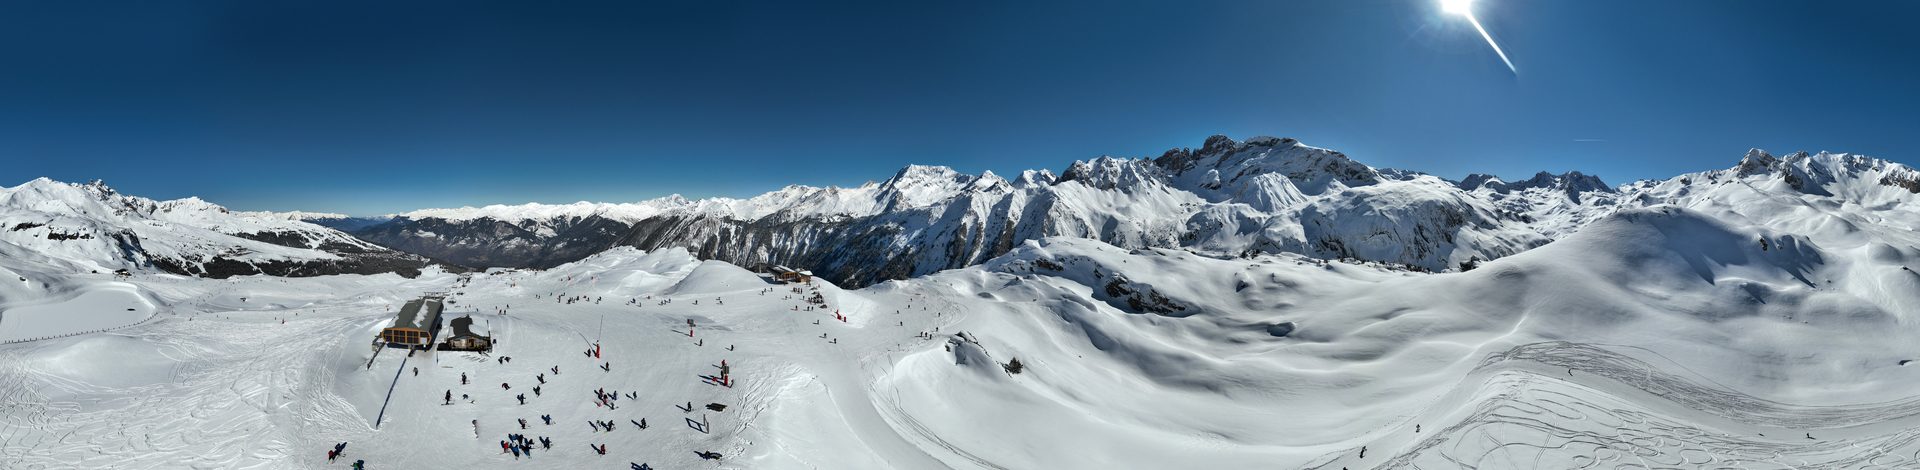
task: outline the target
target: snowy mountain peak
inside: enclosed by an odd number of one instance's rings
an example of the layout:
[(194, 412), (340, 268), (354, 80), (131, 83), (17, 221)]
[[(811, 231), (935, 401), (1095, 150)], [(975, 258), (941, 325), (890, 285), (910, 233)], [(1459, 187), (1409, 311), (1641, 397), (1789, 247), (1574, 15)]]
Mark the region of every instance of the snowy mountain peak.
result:
[(1211, 200), (1251, 191), (1245, 186), (1255, 181), (1254, 177), (1265, 174), (1275, 174), (1284, 177), (1305, 194), (1316, 195), (1345, 188), (1375, 184), (1382, 179), (1381, 174), (1369, 166), (1356, 162), (1339, 152), (1305, 145), (1294, 139), (1263, 136), (1250, 138), (1245, 142), (1236, 142), (1231, 138), (1216, 135), (1207, 139), (1199, 150), (1172, 149), (1152, 161), (1173, 174), (1182, 188), (1204, 193), (1213, 192)]
[(1480, 173), (1471, 173), (1458, 184), (1461, 189), (1470, 191), (1485, 188), (1490, 189), (1506, 185), (1505, 181), (1493, 175)]
[(246, 216), (287, 220), (306, 221), (348, 219), (353, 217), (346, 214), (340, 213), (296, 211), (241, 211), (234, 214)]
[(1509, 193), (1537, 189), (1551, 191), (1565, 195), (1568, 199), (1577, 200), (1581, 194), (1593, 192), (1602, 193), (1616, 193), (1617, 189), (1608, 185), (1598, 177), (1577, 171), (1571, 171), (1556, 175), (1542, 170), (1527, 180), (1508, 182), (1494, 176), (1485, 174), (1470, 174), (1455, 186), (1464, 190), (1471, 191), (1484, 189), (1500, 193)]
[(1778, 159), (1763, 149), (1751, 148), (1742, 158), (1735, 168), (1740, 175), (1750, 175), (1770, 171), (1778, 163)]
[(895, 176), (888, 180), (885, 184), (894, 186), (929, 181), (956, 180), (968, 177), (947, 166), (910, 164), (898, 171)]
[(985, 187), (977, 189), (990, 189), (996, 186), (1005, 186), (1005, 181), (990, 174), (979, 176), (964, 174), (946, 166), (908, 165), (900, 170), (896, 175), (881, 184), (878, 199), (887, 210), (922, 207), (945, 201), (967, 191), (976, 189), (976, 183), (984, 183)]
[(219, 277), (262, 273), (293, 276), (351, 272), (411, 272), (426, 264), (424, 259), (390, 251), (361, 241), (335, 230), (301, 221), (233, 212), (222, 206), (194, 197), (163, 201), (120, 194), (100, 180), (76, 185), (40, 178), (15, 187), (0, 189), (0, 219), (12, 222), (0, 235), (0, 244), (16, 246), (95, 269), (149, 268), (173, 273)]
[(1780, 158), (1761, 149), (1750, 149), (1732, 169), (1694, 173), (1677, 177), (1666, 182), (1649, 182), (1642, 185), (1673, 186), (1675, 182), (1686, 184), (1700, 181), (1726, 183), (1737, 181), (1761, 182), (1786, 186), (1794, 191), (1814, 195), (1878, 199), (1865, 193), (1883, 186), (1900, 188), (1910, 194), (1920, 192), (1920, 177), (1908, 166), (1876, 158), (1845, 153), (1822, 152), (1815, 154), (1799, 151)]
[(209, 212), (223, 214), (232, 213), (228, 208), (208, 202), (197, 197), (191, 197), (165, 201), (158, 201), (157, 210), (163, 212)]
[(1074, 162), (1061, 175), (1055, 183), (1078, 182), (1089, 187), (1106, 190), (1123, 189), (1131, 189), (1145, 185), (1164, 183), (1165, 175), (1149, 161), (1124, 159), (1107, 156), (1102, 156), (1092, 160)]
[(97, 180), (84, 184), (65, 183), (41, 177), (11, 188), (0, 189), (0, 208), (49, 214), (69, 214), (108, 217), (136, 209), (143, 202), (150, 206), (151, 200), (119, 197), (116, 191)]
[(1013, 183), (1016, 187), (1031, 187), (1052, 185), (1057, 180), (1057, 176), (1049, 170), (1043, 169), (1037, 170), (1025, 170), (1021, 174)]
[(684, 204), (686, 200), (676, 195), (631, 204), (597, 203), (582, 201), (569, 204), (550, 204), (532, 203), (516, 205), (491, 205), (480, 207), (466, 207), (443, 209), (424, 209), (398, 214), (408, 218), (433, 218), (462, 221), (486, 218), (516, 223), (525, 221), (558, 218), (579, 218), (596, 216), (632, 222), (656, 215), (664, 209)]

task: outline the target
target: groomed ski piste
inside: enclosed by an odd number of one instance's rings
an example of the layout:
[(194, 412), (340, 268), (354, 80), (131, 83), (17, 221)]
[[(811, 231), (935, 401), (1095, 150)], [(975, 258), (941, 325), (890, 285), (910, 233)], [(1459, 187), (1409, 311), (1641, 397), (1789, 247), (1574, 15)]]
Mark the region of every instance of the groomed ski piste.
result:
[[(1174, 250), (1125, 250), (1092, 240), (1053, 238), (1029, 242), (983, 265), (847, 291), (824, 281), (779, 285), (739, 267), (674, 251), (615, 249), (555, 269), (300, 278), (252, 276), (208, 280), (145, 272), (123, 279), (80, 271), (8, 247), (0, 332), (13, 338), (107, 331), (0, 345), (0, 468), (341, 468), (363, 459), (369, 468), (766, 468), (770, 469), (1447, 468), (1920, 468), (1920, 378), (1914, 316), (1920, 295), (1912, 227), (1836, 216), (1762, 219), (1704, 205), (1622, 210), (1553, 243), (1460, 273), (1431, 274), (1283, 254), (1226, 259)], [(369, 343), (401, 304), (429, 292), (448, 292), (445, 320), (469, 315), (498, 342), (491, 353), (373, 349)], [(500, 448), (510, 433), (553, 442), (520, 458)], [(1776, 214), (1826, 209), (1777, 201)], [(348, 442), (344, 457), (329, 463), (325, 451)], [(596, 391), (619, 394), (605, 406)]]

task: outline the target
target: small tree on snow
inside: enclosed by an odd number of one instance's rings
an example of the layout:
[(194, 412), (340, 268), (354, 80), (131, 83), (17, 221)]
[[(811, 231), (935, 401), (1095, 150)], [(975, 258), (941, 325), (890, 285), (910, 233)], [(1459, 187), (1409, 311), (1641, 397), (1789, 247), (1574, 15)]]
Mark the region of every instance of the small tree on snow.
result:
[(1003, 366), (1006, 371), (1011, 374), (1019, 374), (1024, 368), (1023, 364), (1016, 358), (1014, 358)]

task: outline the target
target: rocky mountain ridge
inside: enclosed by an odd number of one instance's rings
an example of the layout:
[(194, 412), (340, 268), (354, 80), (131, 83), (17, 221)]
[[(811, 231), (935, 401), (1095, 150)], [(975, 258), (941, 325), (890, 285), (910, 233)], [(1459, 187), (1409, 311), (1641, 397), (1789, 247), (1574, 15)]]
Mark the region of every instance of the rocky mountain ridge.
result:
[(1198, 148), (1172, 149), (1155, 158), (1102, 157), (1074, 162), (1056, 176), (1048, 170), (1027, 171), (1012, 181), (992, 173), (969, 175), (944, 167), (912, 165), (887, 179), (850, 188), (791, 186), (748, 199), (722, 198), (691, 200), (674, 196), (630, 204), (525, 205), (416, 211), (352, 233), (372, 242), (458, 263), (480, 266), (551, 267), (618, 245), (651, 250), (680, 246), (702, 257), (743, 265), (778, 264), (807, 267), (839, 283), (862, 285), (976, 264), (1003, 253), (1022, 241), (1048, 237), (1090, 238), (1125, 248), (1174, 248), (1224, 255), (1288, 252), (1326, 259), (1349, 259), (1392, 264), (1423, 271), (1455, 270), (1541, 246), (1616, 210), (1683, 201), (1694, 181), (1781, 181), (1781, 189), (1827, 197), (1847, 197), (1822, 188), (1868, 178), (1867, 186), (1897, 188), (1910, 195), (1920, 182), (1905, 165), (1845, 154), (1774, 156), (1755, 150), (1732, 169), (1613, 187), (1583, 172), (1543, 173), (1512, 183), (1484, 174), (1453, 181), (1421, 173), (1369, 167), (1332, 150), (1308, 146), (1290, 138), (1256, 137), (1241, 141), (1213, 135)]

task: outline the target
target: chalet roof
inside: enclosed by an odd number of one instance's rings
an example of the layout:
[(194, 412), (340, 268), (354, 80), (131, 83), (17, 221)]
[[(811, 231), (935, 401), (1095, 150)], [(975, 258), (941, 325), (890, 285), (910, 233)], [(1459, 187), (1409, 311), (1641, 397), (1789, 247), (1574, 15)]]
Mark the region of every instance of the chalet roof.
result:
[(442, 311), (441, 298), (428, 296), (410, 301), (396, 314), (392, 328), (408, 328), (426, 330), (434, 325)]
[(454, 332), (452, 337), (478, 337), (483, 336), (472, 332), (473, 319), (469, 316), (463, 316), (450, 321)]

